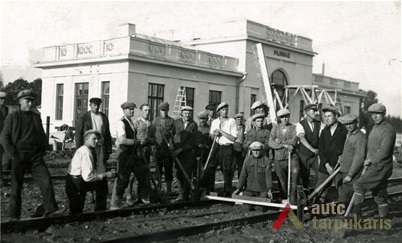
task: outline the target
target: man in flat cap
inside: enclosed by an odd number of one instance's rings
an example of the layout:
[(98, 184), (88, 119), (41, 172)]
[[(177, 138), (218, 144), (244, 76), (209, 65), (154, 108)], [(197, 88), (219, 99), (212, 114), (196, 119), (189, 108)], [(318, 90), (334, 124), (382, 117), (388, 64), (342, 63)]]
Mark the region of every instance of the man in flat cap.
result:
[(173, 179), (173, 163), (171, 153), (174, 149), (173, 140), (176, 130), (174, 124), (174, 120), (168, 115), (169, 109), (169, 104), (166, 102), (160, 103), (158, 108), (160, 112), (160, 116), (156, 117), (153, 121), (151, 126), (152, 130), (152, 136), (155, 140), (157, 148), (156, 157), (160, 173), (162, 174), (162, 170), (164, 167), (164, 173), (166, 185), (166, 192), (169, 196), (172, 192), (171, 187)]
[(85, 142), (84, 137), (85, 132), (89, 130), (94, 130), (98, 131), (101, 135), (101, 137), (97, 147), (95, 149), (97, 157), (97, 170), (102, 173), (105, 172), (106, 166), (106, 162), (112, 152), (112, 141), (109, 122), (107, 116), (103, 113), (99, 111), (102, 100), (96, 97), (90, 98), (90, 110), (81, 115), (78, 120), (76, 126), (76, 134), (75, 132), (76, 146), (77, 148), (81, 147)]
[(208, 118), (207, 123), (210, 127), (212, 122), (216, 117), (216, 104), (214, 103), (209, 103), (205, 108), (205, 109), (208, 114)]
[[(0, 93), (0, 134), (4, 126), (4, 123), (5, 119), (9, 112), (9, 110), (7, 106), (5, 106), (5, 103), (6, 93), (2, 91)], [(1, 179), (0, 184), (1, 182), (1, 188), (5, 182), (3, 182), (2, 170), (9, 170), (10, 164), (10, 159), (6, 152), (5, 154), (2, 146), (0, 144), (0, 158), (1, 162), (0, 167), (0, 175)]]
[(234, 155), (235, 163), (237, 167), (238, 177), (239, 179), (245, 156), (245, 151), (242, 147), (242, 146), (244, 139), (245, 128), (244, 123), (243, 113), (239, 113), (234, 116), (235, 122), (236, 120), (237, 132), (237, 137), (235, 141), (233, 146), (234, 150)]
[(310, 170), (313, 169), (317, 177), (318, 175), (318, 149), (319, 135), (321, 130), (323, 126), (319, 120), (319, 115), (318, 106), (315, 104), (310, 104), (304, 107), (304, 111), (306, 117), (300, 121), (296, 125), (296, 135), (300, 138), (300, 143), (298, 153), (300, 160), (300, 175), (302, 182), (303, 187), (307, 189), (310, 183), (309, 176), (310, 178)]
[(11, 166), (11, 193), (9, 208), (9, 216), (11, 220), (18, 220), (21, 215), (21, 193), (23, 186), (25, 171), (30, 170), (34, 179), (38, 185), (41, 192), (43, 203), (37, 209), (32, 217), (38, 217), (50, 215), (57, 213), (58, 207), (55, 200), (54, 190), (49, 171), (43, 159), (43, 156), (48, 145), (48, 138), (44, 131), (41, 118), (37, 113), (32, 111), (32, 105), (36, 96), (35, 93), (29, 90), (24, 90), (19, 92), (17, 98), (21, 107), (15, 112), (11, 113), (6, 117), (0, 138), (0, 142), (12, 161)]
[(138, 187), (141, 193), (139, 193), (142, 197), (140, 200), (145, 204), (149, 204), (149, 189), (146, 182), (148, 175), (147, 167), (141, 157), (137, 150), (140, 149), (141, 141), (136, 137), (137, 133), (132, 120), (136, 106), (133, 102), (124, 102), (121, 106), (124, 116), (118, 121), (116, 132), (116, 143), (118, 163), (118, 177), (116, 181), (116, 197), (113, 196), (111, 202), (111, 209), (118, 209), (124, 206), (123, 198), (124, 192), (128, 185), (131, 173), (133, 172), (138, 181)]
[(100, 133), (95, 130), (87, 130), (84, 135), (84, 139), (85, 143), (76, 151), (69, 166), (65, 184), (66, 192), (68, 198), (70, 215), (77, 216), (81, 216), (85, 203), (86, 195), (88, 191), (96, 191), (95, 211), (100, 211), (104, 209), (108, 194), (106, 178), (111, 178), (116, 175), (111, 171), (105, 172), (98, 172), (96, 168), (96, 154), (95, 149), (100, 139)]
[[(272, 123), (268, 120), (269, 108), (268, 106), (261, 101), (257, 101), (252, 104), (251, 108), (254, 112), (254, 114), (264, 114), (263, 127), (271, 131), (272, 127)], [(248, 118), (245, 123), (245, 132), (249, 131), (250, 129), (254, 128), (255, 124), (253, 121), (253, 117), (252, 116)]]
[(182, 106), (181, 109), (181, 117), (175, 120), (174, 124), (176, 132), (174, 136), (174, 145), (175, 149), (172, 154), (173, 157), (177, 157), (183, 167), (183, 168), (176, 164), (177, 172), (177, 177), (180, 184), (179, 191), (179, 197), (174, 201), (179, 202), (185, 202), (189, 200), (189, 197), (191, 188), (190, 184), (185, 177), (184, 172), (189, 176), (191, 176), (195, 168), (196, 161), (195, 158), (194, 149), (197, 143), (197, 138), (196, 136), (198, 129), (197, 123), (192, 120), (192, 116), (193, 108), (189, 106)]
[[(320, 160), (318, 177), (316, 186), (320, 185), (333, 173), (336, 168), (339, 158), (342, 154), (346, 138), (348, 132), (346, 128), (343, 124), (339, 123), (337, 119), (340, 115), (339, 111), (333, 106), (330, 106), (323, 109), (326, 125), (324, 129), (323, 129), (319, 138), (319, 156)], [(325, 203), (328, 190), (331, 185), (332, 184), (328, 184), (326, 188), (322, 192), (319, 199), (321, 203)]]
[(217, 111), (220, 117), (212, 121), (211, 127), (210, 134), (213, 139), (216, 139), (217, 146), (215, 158), (211, 160), (206, 169), (204, 176), (205, 187), (210, 191), (214, 191), (215, 174), (217, 166), (220, 165), (224, 178), (224, 187), (223, 196), (230, 197), (232, 190), (232, 181), (235, 169), (235, 165), (233, 157), (233, 144), (237, 137), (237, 128), (236, 123), (234, 119), (228, 117), (228, 113), (229, 105), (225, 102), (218, 104)]
[(198, 126), (197, 139), (197, 145), (198, 149), (196, 151), (196, 156), (200, 157), (201, 163), (204, 166), (206, 162), (212, 143), (212, 139), (209, 134), (210, 130), (210, 127), (207, 122), (208, 120), (208, 112), (204, 111), (203, 111), (199, 113), (198, 112), (197, 116), (199, 120)]
[(256, 141), (260, 142), (263, 146), (262, 147), (261, 153), (266, 156), (269, 157), (269, 148), (270, 150), (269, 144), (270, 130), (263, 126), (264, 118), (265, 120), (265, 115), (261, 113), (252, 116), (252, 120), (254, 124), (255, 124), (253, 128), (247, 131), (243, 144), (243, 148), (246, 152), (247, 151), (251, 143), (255, 142)]
[[(296, 203), (297, 184), (299, 179), (299, 158), (297, 154), (295, 149), (298, 139), (296, 132), (296, 125), (289, 123), (290, 111), (287, 109), (281, 109), (277, 112), (277, 116), (280, 120), (280, 124), (274, 125), (271, 131), (269, 141), (269, 146), (273, 149), (274, 159), (275, 172), (279, 179), (282, 190), (285, 195), (282, 196), (290, 195), (289, 201), (291, 205), (295, 205)], [(290, 192), (288, 192), (288, 170), (291, 170), (291, 179)], [(291, 162), (290, 169), (289, 167), (288, 158)]]
[(347, 114), (339, 118), (339, 121), (344, 124), (348, 132), (343, 151), (340, 161), (341, 169), (339, 174), (337, 175), (336, 184), (338, 188), (338, 202), (345, 205), (346, 209), (353, 195), (353, 183), (359, 178), (361, 173), (363, 169), (364, 160), (366, 155), (366, 150), (367, 140), (365, 135), (358, 127), (358, 116), (351, 114)]
[[(272, 164), (268, 158), (261, 153), (263, 146), (259, 141), (254, 141), (249, 147), (252, 152), (252, 156), (248, 156), (245, 160), (241, 173), (237, 187), (237, 188), (232, 194), (236, 195), (242, 192), (244, 196), (258, 197), (265, 198), (269, 197), (272, 198), (272, 173), (271, 175), (272, 168)], [(266, 211), (268, 209), (260, 206), (256, 206), (262, 211)], [(253, 205), (248, 205), (249, 210), (253, 209)]]
[(388, 217), (388, 194), (387, 190), (388, 184), (388, 178), (392, 175), (393, 161), (393, 154), (396, 137), (395, 129), (385, 119), (386, 109), (384, 105), (376, 103), (370, 106), (368, 110), (375, 124), (368, 138), (367, 151), (367, 155), (363, 165), (368, 167), (366, 171), (353, 185), (353, 189), (355, 193), (355, 198), (352, 212), (357, 215), (361, 215), (361, 208), (364, 198), (365, 193), (368, 191), (372, 192), (374, 199), (378, 206), (378, 212), (380, 217)]

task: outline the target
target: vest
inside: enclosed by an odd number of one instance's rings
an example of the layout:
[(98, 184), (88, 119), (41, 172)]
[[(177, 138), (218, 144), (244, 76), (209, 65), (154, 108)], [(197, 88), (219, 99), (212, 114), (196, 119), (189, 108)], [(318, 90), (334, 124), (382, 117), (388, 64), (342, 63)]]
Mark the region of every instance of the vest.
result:
[[(134, 139), (135, 137), (135, 132), (131, 127), (128, 121), (124, 118), (123, 117), (122, 122), (123, 122), (125, 126), (125, 130), (126, 138), (129, 139)], [(121, 144), (119, 145), (121, 150), (127, 152), (132, 152), (134, 148), (134, 145), (127, 145)]]
[[(313, 121), (314, 127), (313, 131), (311, 131), (311, 129), (306, 118), (299, 122), (303, 127), (305, 131), (305, 137), (306, 139), (313, 148), (318, 148), (319, 136), (320, 126), (320, 122), (318, 121)], [(301, 143), (300, 142), (299, 149), (299, 157), (304, 161), (309, 158), (314, 156), (314, 153), (306, 147)]]

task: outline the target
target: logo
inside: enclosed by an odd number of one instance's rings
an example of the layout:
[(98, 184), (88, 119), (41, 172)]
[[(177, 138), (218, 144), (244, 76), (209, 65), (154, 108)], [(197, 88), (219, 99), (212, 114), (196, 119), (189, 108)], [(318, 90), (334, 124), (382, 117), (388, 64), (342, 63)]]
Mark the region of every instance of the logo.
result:
[(287, 217), (289, 217), (289, 219), (296, 229), (301, 230), (299, 229), (303, 229), (303, 225), (302, 224), (292, 210), (289, 204), (287, 203), (285, 207), (280, 214), (272, 227), (272, 229), (279, 229), (282, 225)]

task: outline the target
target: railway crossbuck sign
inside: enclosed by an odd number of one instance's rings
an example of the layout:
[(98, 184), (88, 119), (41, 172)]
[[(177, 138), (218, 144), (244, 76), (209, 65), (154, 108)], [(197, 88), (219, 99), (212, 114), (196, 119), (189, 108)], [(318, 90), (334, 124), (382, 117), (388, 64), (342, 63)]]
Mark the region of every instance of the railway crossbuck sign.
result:
[(296, 229), (301, 230), (299, 229), (303, 229), (303, 226), (295, 214), (292, 210), (289, 204), (286, 204), (285, 209), (284, 207), (282, 211), (280, 214), (272, 227), (272, 229), (279, 229), (282, 225), (286, 218), (287, 217), (289, 217), (289, 219)]

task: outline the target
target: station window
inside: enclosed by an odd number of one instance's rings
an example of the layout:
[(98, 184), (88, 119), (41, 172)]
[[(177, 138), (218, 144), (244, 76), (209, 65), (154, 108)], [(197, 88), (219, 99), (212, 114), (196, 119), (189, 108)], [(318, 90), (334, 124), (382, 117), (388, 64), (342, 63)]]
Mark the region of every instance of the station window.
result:
[(220, 91), (216, 91), (210, 90), (209, 93), (209, 103), (214, 103), (217, 107), (221, 102), (221, 96), (222, 92)]
[(195, 88), (193, 88), (185, 87), (186, 101), (186, 105), (188, 106), (192, 106), (190, 107), (194, 108), (195, 92)]
[(275, 89), (277, 92), (279, 96), (280, 100), (281, 103), (282, 101), (285, 93), (285, 89), (288, 84), (288, 81), (284, 72), (280, 70), (277, 70), (272, 73), (271, 78), (270, 80), (272, 85), (271, 87)]
[(150, 104), (150, 118), (152, 121), (155, 117), (159, 116), (158, 108), (159, 104), (163, 102), (164, 98), (164, 85), (160, 84), (149, 83), (148, 88), (148, 104)]
[(344, 106), (344, 114), (350, 114), (351, 110), (351, 107), (349, 106)]
[[(251, 103), (250, 108), (256, 100), (256, 94), (251, 94), (250, 101), (250, 105)], [(255, 111), (251, 109), (250, 110), (250, 116), (254, 115)]]
[(64, 88), (64, 84), (57, 84), (56, 89), (56, 110), (55, 119), (58, 120), (62, 120), (63, 118), (63, 104)]
[(104, 114), (108, 117), (109, 113), (109, 105), (110, 87), (110, 83), (109, 81), (105, 81), (101, 83), (101, 88), (102, 92), (101, 96), (102, 102), (102, 109), (101, 109)]

